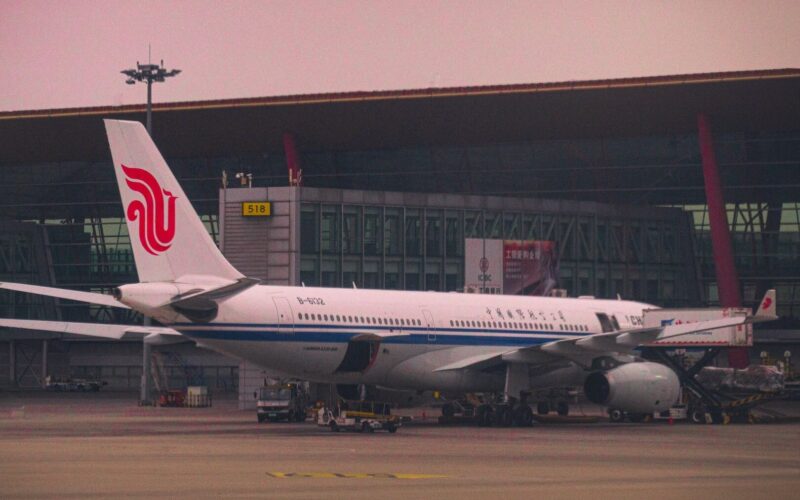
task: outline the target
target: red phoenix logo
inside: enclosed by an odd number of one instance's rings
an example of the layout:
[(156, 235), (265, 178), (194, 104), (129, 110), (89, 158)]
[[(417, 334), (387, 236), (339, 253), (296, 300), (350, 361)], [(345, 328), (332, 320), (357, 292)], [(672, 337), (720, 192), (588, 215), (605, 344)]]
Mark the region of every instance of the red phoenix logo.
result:
[(127, 219), (132, 222), (139, 221), (138, 231), (141, 244), (146, 251), (153, 255), (157, 255), (169, 249), (175, 234), (175, 202), (177, 198), (169, 191), (162, 189), (155, 177), (146, 170), (121, 165), (126, 178), (126, 183), (129, 188), (141, 194), (144, 200), (134, 200), (128, 204), (126, 213)]
[(766, 298), (765, 298), (763, 302), (762, 309), (766, 310), (767, 309), (771, 306), (772, 302), (772, 299), (768, 297)]

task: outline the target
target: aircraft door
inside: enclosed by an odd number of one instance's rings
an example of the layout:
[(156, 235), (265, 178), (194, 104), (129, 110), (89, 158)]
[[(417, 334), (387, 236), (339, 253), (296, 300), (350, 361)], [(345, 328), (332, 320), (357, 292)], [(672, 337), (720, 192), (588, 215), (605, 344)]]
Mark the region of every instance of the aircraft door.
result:
[(432, 315), (428, 310), (423, 309), (422, 312), (424, 317), (424, 321), (427, 329), (427, 334), (428, 342), (436, 342), (436, 334), (435, 327)]
[(279, 324), (278, 329), (278, 333), (283, 334), (294, 334), (294, 315), (289, 301), (283, 297), (273, 297), (273, 301), (277, 312), (277, 319)]
[(603, 313), (596, 313), (596, 316), (599, 321), (601, 326), (601, 330), (603, 333), (616, 331), (612, 322), (609, 318), (607, 314)]

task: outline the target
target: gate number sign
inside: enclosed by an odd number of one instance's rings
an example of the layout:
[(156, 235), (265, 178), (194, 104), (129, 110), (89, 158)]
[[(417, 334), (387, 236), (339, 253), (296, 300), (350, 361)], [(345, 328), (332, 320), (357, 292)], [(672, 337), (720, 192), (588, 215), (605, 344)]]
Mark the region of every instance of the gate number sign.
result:
[(271, 216), (271, 202), (242, 202), (242, 216)]

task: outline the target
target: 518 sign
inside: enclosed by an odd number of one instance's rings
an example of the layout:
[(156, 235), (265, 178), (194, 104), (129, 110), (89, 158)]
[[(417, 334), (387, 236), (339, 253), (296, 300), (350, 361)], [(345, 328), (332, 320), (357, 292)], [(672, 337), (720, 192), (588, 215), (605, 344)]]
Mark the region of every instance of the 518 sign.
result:
[(271, 216), (271, 202), (242, 202), (242, 216)]

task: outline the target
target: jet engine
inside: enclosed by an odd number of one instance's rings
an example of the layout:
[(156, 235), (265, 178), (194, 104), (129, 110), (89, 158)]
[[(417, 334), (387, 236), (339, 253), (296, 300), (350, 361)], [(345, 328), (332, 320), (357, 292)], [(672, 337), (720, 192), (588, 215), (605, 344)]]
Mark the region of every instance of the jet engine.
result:
[(585, 394), (591, 402), (632, 413), (649, 413), (665, 411), (675, 404), (679, 397), (680, 385), (678, 377), (673, 370), (661, 364), (650, 362), (635, 362), (622, 365), (608, 371), (591, 373), (587, 378), (584, 387)]

